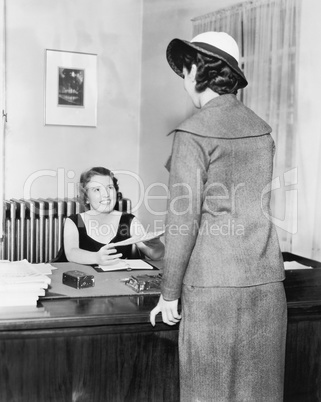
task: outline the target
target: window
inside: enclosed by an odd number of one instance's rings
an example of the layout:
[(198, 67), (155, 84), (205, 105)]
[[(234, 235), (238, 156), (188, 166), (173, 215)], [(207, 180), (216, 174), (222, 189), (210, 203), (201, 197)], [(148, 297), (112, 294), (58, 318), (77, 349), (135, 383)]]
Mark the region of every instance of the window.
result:
[(236, 40), (239, 46), (241, 55), (240, 64), (249, 83), (238, 95), (245, 105), (252, 109), (272, 127), (272, 135), (276, 144), (276, 149), (274, 175), (275, 179), (272, 183), (272, 218), (278, 230), (282, 251), (292, 251), (292, 236), (297, 232), (297, 218), (295, 214), (297, 210), (297, 199), (295, 190), (289, 192), (289, 186), (295, 185), (297, 181), (295, 156), (297, 135), (296, 131), (297, 87), (297, 65), (299, 37), (300, 0), (259, 0), (246, 2), (193, 19), (193, 36), (209, 30), (227, 32)]

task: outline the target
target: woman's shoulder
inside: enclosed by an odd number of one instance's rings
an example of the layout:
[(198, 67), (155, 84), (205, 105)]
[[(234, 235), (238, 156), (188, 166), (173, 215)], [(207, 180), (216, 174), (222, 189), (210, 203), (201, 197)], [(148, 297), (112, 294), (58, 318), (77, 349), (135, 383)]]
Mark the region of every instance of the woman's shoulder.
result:
[(120, 223), (124, 224), (125, 223), (131, 224), (131, 223), (135, 217), (136, 216), (132, 214), (127, 212), (120, 212), (121, 216)]
[(72, 214), (67, 217), (67, 219), (69, 218), (77, 227), (79, 226), (83, 226), (84, 218), (83, 213), (80, 213), (76, 214)]
[(68, 216), (67, 215), (67, 220), (68, 218), (74, 222), (79, 218), (77, 217), (81, 214), (72, 214)]

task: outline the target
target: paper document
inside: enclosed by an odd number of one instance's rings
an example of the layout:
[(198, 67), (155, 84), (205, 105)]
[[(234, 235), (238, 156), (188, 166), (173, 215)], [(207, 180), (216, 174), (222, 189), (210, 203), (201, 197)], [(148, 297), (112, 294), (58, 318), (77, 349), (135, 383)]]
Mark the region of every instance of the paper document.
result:
[(56, 270), (57, 268), (48, 263), (38, 263), (36, 264), (32, 264), (33, 267), (40, 273), (46, 275), (50, 275), (52, 274), (52, 270)]
[(312, 267), (311, 266), (307, 266), (299, 263), (295, 261), (285, 261), (284, 264), (286, 270), (301, 269), (312, 269)]
[(37, 306), (37, 301), (40, 296), (45, 296), (45, 290), (51, 282), (51, 279), (46, 275), (51, 273), (50, 265), (41, 264), (40, 263), (37, 270), (37, 264), (32, 264), (25, 260), (11, 262), (0, 260), (0, 307), (25, 306)]
[(99, 268), (105, 271), (128, 270), (137, 270), (153, 269), (153, 266), (144, 261), (140, 259), (126, 259), (122, 260), (118, 260), (107, 265), (99, 265)]
[(134, 236), (122, 241), (114, 243), (112, 244), (116, 247), (121, 246), (131, 245), (140, 242), (148, 241), (154, 239), (161, 237), (165, 232), (165, 230), (161, 230), (163, 231), (153, 232), (151, 232), (144, 235), (138, 236)]
[(0, 260), (0, 274), (1, 284), (20, 283), (24, 283), (33, 282), (51, 284), (51, 279), (46, 275), (37, 270), (36, 265), (31, 264), (25, 260), (12, 262)]

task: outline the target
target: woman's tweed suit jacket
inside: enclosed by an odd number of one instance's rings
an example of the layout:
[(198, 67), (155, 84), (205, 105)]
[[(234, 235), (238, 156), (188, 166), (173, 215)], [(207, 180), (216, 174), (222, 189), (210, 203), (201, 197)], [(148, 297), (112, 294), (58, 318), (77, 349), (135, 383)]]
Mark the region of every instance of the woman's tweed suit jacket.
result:
[(167, 300), (173, 300), (180, 297), (182, 284), (204, 287), (243, 287), (281, 281), (284, 279), (284, 266), (276, 232), (271, 221), (270, 200), (270, 185), (272, 178), (274, 147), (270, 126), (244, 105), (232, 94), (218, 96), (211, 100), (201, 109), (176, 128), (171, 157), (168, 164), (170, 172), (169, 185), (169, 196), (165, 238), (166, 249), (162, 291), (163, 297)]

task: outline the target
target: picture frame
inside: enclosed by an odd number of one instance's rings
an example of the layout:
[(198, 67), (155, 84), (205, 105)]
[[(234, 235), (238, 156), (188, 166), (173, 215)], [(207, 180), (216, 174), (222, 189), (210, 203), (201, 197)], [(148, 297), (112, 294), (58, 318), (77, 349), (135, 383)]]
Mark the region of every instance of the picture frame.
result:
[(44, 115), (45, 125), (55, 125), (78, 126), (97, 127), (97, 55), (95, 54), (46, 49), (45, 89), (45, 108)]

